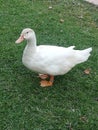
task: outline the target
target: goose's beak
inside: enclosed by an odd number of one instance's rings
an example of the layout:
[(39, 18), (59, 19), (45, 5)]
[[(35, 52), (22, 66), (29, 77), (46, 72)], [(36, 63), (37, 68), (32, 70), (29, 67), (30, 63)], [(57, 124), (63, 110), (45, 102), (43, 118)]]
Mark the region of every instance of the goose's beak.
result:
[(23, 35), (22, 35), (14, 42), (17, 43), (21, 43), (24, 39)]

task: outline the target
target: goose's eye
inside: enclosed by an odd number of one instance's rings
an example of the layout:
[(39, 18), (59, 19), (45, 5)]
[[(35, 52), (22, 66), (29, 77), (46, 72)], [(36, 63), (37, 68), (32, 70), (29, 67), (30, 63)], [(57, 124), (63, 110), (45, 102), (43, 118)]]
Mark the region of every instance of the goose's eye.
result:
[(28, 31), (27, 34), (29, 33)]

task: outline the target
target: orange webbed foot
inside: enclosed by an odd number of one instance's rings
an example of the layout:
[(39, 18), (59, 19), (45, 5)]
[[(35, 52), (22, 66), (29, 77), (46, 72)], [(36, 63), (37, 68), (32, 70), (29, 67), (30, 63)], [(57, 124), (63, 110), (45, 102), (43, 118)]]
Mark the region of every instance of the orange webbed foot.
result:
[(40, 86), (43, 87), (49, 87), (53, 85), (53, 82), (45, 80), (43, 80), (40, 82)]
[[(43, 80), (40, 82), (40, 86), (43, 87), (49, 87), (53, 85), (54, 80), (54, 76), (50, 75), (50, 77), (49, 81), (45, 80)], [(47, 74), (47, 76), (48, 76), (48, 75)]]

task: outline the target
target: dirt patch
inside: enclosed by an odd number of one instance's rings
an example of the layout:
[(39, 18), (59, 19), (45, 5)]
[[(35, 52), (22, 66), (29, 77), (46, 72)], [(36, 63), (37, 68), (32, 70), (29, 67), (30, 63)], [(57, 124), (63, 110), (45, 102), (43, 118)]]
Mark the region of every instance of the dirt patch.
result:
[(98, 5), (98, 0), (84, 0), (95, 5)]

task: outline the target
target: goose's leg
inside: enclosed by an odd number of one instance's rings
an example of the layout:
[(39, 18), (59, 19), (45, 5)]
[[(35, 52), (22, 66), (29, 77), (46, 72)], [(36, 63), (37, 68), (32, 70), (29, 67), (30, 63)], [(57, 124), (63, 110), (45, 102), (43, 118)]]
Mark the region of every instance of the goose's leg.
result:
[(46, 74), (39, 74), (38, 78), (39, 77), (42, 79), (47, 79), (48, 77), (48, 75)]
[(54, 76), (50, 75), (50, 80), (49, 81), (45, 80), (43, 80), (40, 82), (40, 86), (43, 87), (48, 87), (53, 85), (54, 80)]

